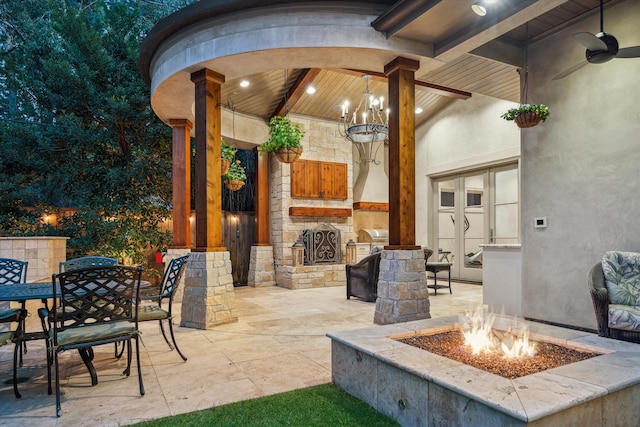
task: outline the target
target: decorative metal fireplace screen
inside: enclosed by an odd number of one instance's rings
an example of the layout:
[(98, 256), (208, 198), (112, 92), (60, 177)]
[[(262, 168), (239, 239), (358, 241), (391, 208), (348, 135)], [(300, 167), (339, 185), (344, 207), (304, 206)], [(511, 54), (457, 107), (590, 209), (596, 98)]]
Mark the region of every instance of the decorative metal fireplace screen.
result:
[(302, 237), (305, 248), (304, 257), (304, 265), (327, 264), (336, 264), (341, 262), (341, 244), (340, 231), (329, 224), (322, 224), (316, 229), (308, 229), (303, 231)]

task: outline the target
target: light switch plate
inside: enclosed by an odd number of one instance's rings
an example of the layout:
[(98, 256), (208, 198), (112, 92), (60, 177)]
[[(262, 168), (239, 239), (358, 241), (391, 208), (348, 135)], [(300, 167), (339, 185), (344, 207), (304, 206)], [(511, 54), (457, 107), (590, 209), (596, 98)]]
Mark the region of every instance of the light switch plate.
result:
[(534, 228), (546, 228), (547, 226), (547, 218), (545, 217), (535, 217), (534, 220)]

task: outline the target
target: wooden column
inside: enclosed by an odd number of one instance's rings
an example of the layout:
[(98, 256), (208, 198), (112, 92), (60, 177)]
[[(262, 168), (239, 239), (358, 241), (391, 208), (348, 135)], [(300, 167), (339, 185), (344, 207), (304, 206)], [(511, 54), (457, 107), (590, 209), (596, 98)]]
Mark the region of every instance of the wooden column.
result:
[(195, 84), (195, 121), (196, 143), (195, 174), (196, 244), (195, 251), (204, 252), (227, 251), (222, 245), (223, 240), (222, 227), (222, 214), (221, 143), (221, 85), (225, 80), (223, 75), (207, 69), (202, 69), (191, 74), (191, 79)]
[(172, 128), (172, 160), (173, 208), (172, 212), (173, 226), (173, 244), (172, 248), (177, 249), (189, 248), (191, 244), (190, 239), (190, 224), (189, 220), (190, 214), (190, 184), (190, 132), (193, 124), (187, 119), (170, 119), (169, 123)]
[(389, 126), (389, 244), (388, 249), (420, 249), (415, 244), (415, 87), (414, 78), (415, 72), (419, 67), (419, 62), (411, 59), (399, 57), (385, 65), (384, 72), (388, 79), (390, 117)]
[(269, 225), (270, 227), (269, 210), (269, 154), (260, 155), (257, 147), (253, 150), (256, 154), (256, 185), (255, 212), (255, 241), (254, 246), (270, 246)]

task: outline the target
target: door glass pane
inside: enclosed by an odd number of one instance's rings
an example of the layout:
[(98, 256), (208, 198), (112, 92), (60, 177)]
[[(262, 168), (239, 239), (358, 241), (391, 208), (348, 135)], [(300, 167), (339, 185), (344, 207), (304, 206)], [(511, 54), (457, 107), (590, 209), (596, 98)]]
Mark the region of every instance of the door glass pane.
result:
[(453, 262), (452, 254), (455, 253), (455, 225), (454, 221), (455, 209), (455, 180), (448, 180), (438, 182), (438, 192), (440, 204), (438, 211), (438, 247), (434, 249), (434, 253), (429, 261), (446, 261)]
[(465, 202), (463, 219), (464, 241), (464, 266), (467, 268), (482, 268), (482, 254), (480, 245), (484, 243), (484, 203), (485, 199), (484, 188), (484, 175), (476, 175), (463, 178), (466, 204)]
[(518, 213), (518, 208), (517, 204), (508, 204), (506, 205), (501, 205), (495, 206), (495, 231), (496, 243), (518, 243), (518, 229), (517, 225)]
[(514, 203), (518, 203), (518, 182), (517, 169), (512, 169), (508, 170), (495, 172), (495, 179), (496, 197), (495, 204)]
[(495, 214), (494, 237), (494, 243), (500, 244), (519, 243), (518, 216), (518, 173), (517, 168), (506, 170), (496, 171), (494, 175), (495, 185), (495, 201), (494, 208)]

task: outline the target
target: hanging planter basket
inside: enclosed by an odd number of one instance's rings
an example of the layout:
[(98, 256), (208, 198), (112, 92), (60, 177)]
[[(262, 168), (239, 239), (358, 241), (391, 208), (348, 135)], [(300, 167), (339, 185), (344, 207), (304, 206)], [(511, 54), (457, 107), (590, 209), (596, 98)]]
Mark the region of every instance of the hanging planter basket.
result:
[(241, 189), (245, 184), (245, 182), (240, 180), (228, 180), (226, 181), (225, 182), (225, 186), (231, 191), (236, 191)]
[(301, 155), (304, 149), (300, 148), (286, 148), (284, 149), (278, 149), (274, 151), (276, 158), (280, 161), (284, 163), (292, 163), (298, 159)]
[(221, 161), (221, 175), (226, 175), (229, 170), (229, 169), (231, 162), (228, 160), (224, 158), (222, 158)]
[(528, 128), (533, 127), (540, 123), (541, 119), (541, 115), (539, 113), (528, 112), (519, 115), (514, 118), (515, 122), (519, 128)]

